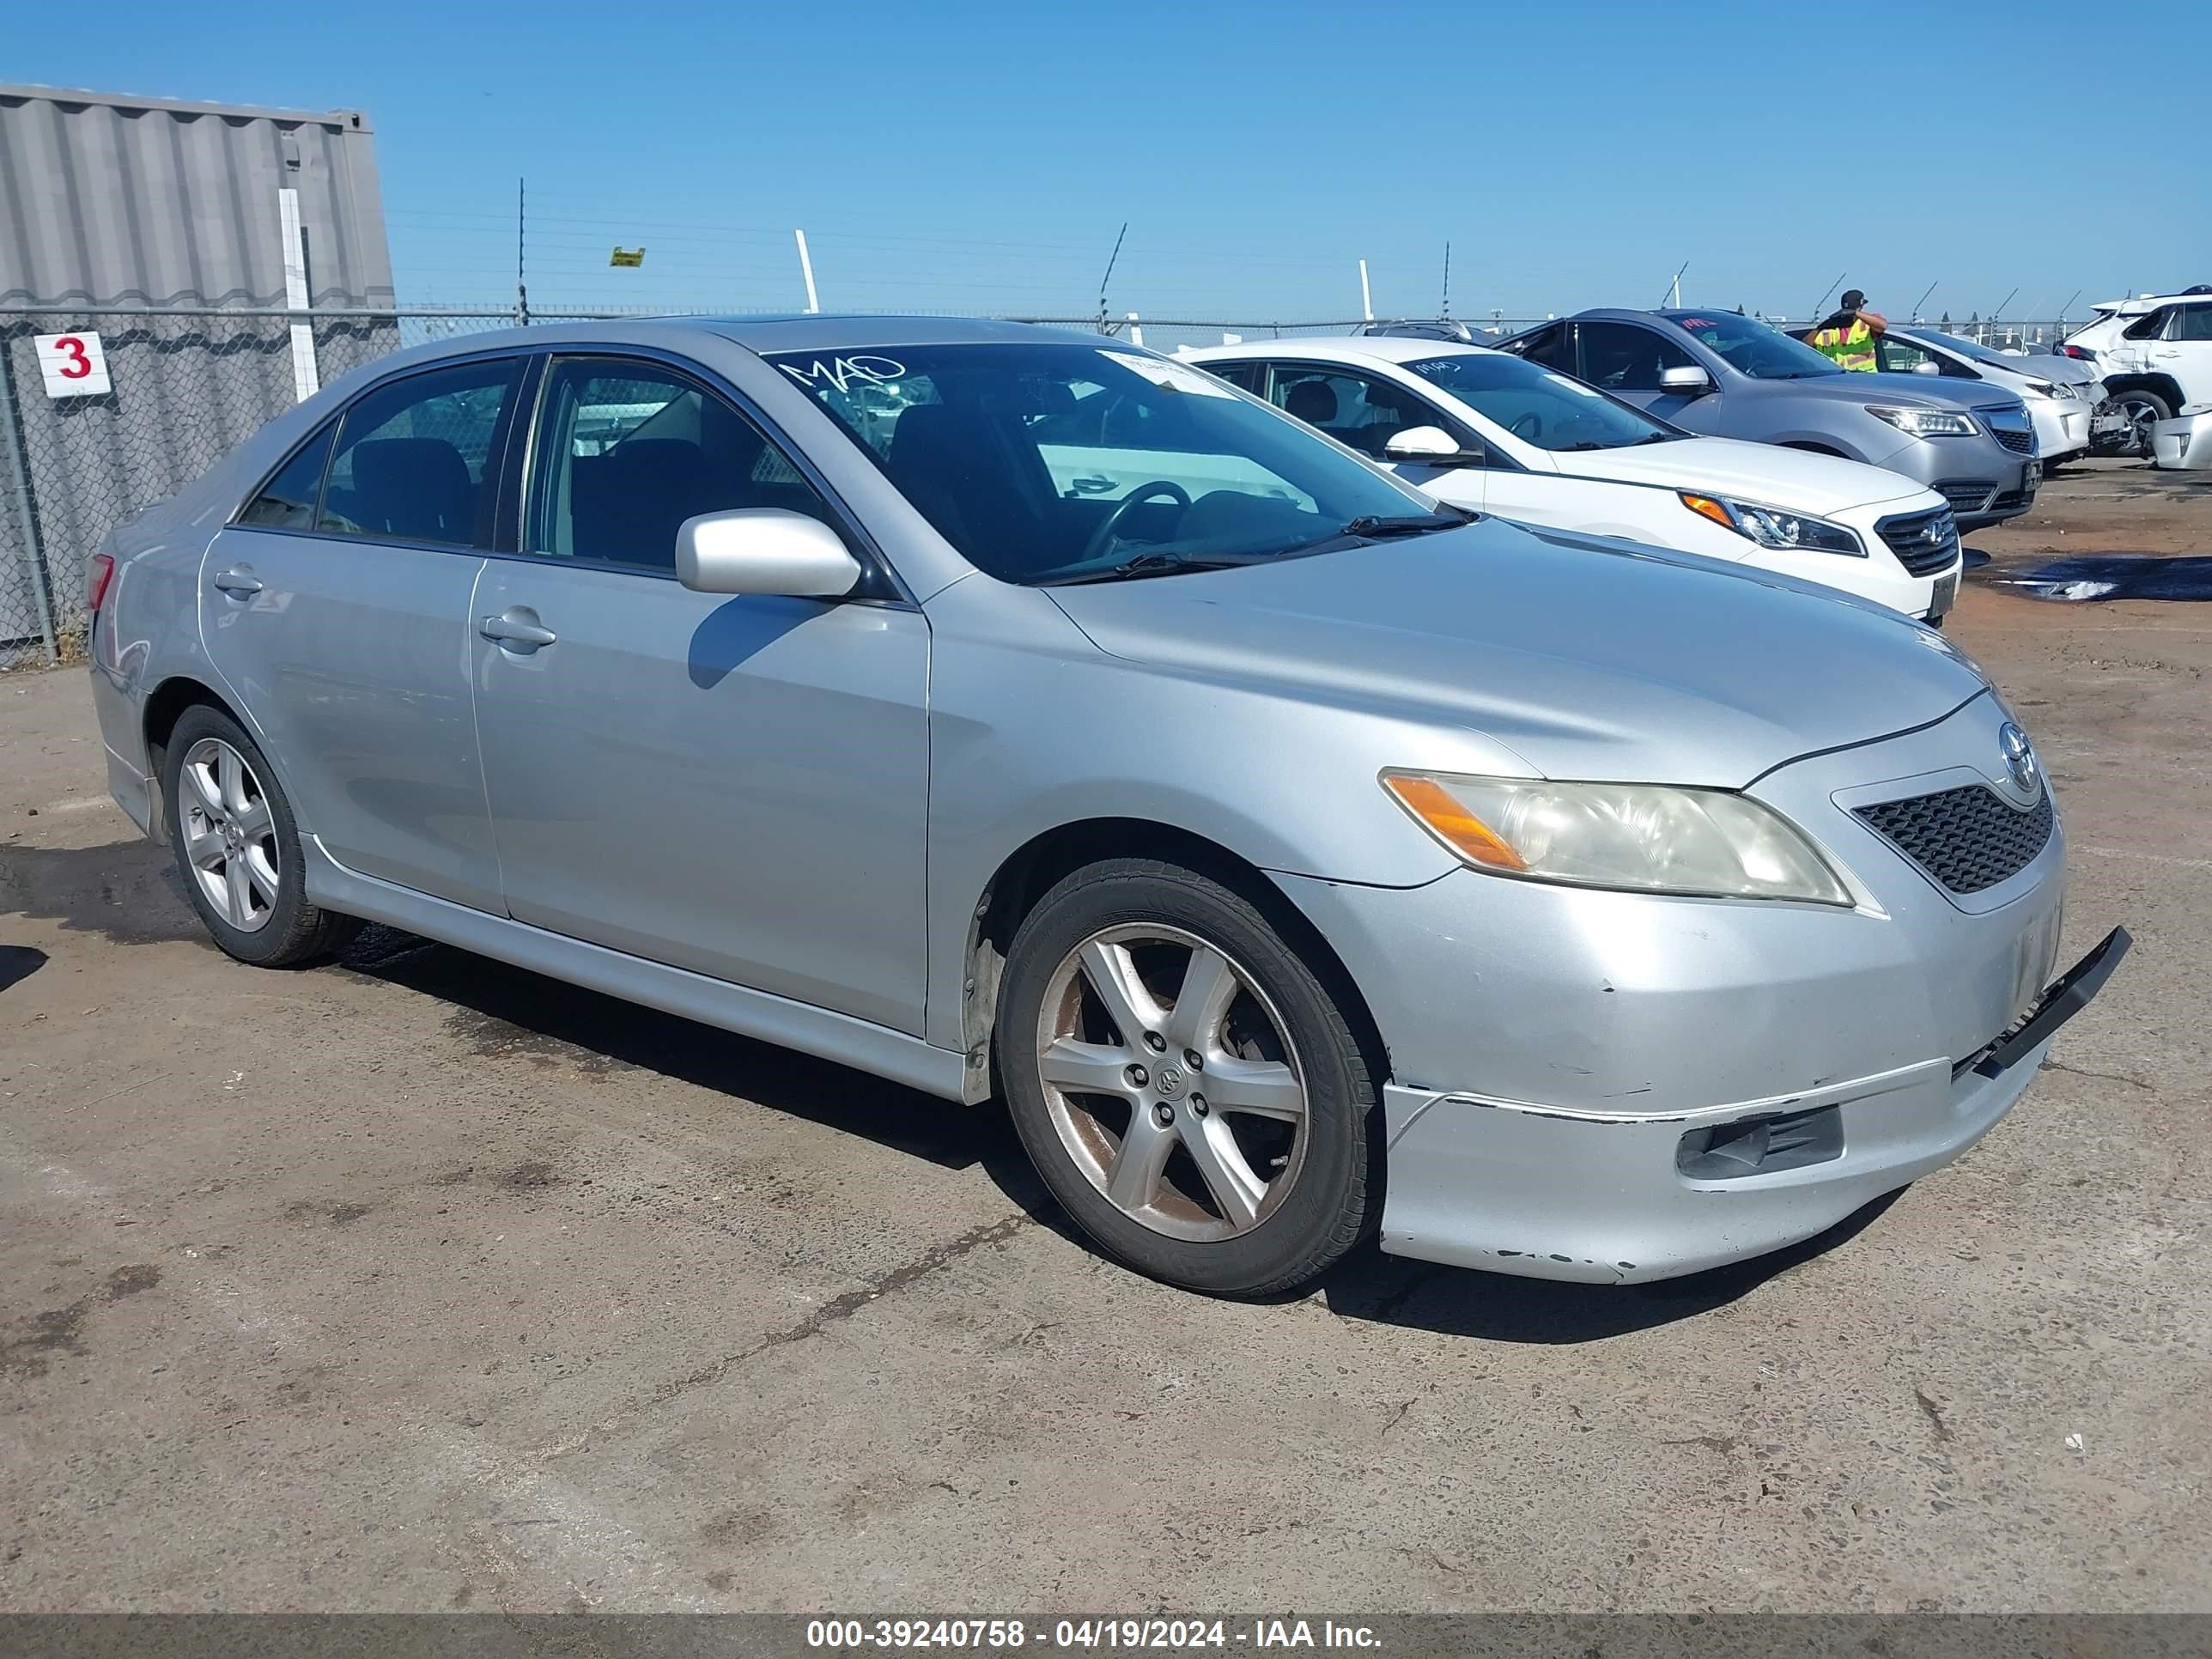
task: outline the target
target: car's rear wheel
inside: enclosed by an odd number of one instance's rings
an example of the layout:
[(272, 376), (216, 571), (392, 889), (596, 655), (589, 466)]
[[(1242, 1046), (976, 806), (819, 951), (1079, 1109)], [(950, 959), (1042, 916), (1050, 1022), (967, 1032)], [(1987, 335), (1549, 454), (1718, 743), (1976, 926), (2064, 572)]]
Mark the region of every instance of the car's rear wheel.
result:
[(190, 900), (218, 945), (229, 956), (255, 965), (283, 968), (319, 960), (334, 952), (359, 929), (358, 921), (313, 906), (306, 900), (301, 848), (291, 808), (270, 765), (248, 735), (227, 714), (198, 704), (180, 716), (166, 747), (163, 791), (173, 850)]
[(1010, 953), (997, 1029), (1000, 1072), (1015, 1125), (1042, 1179), (1084, 1231), (1108, 1252), (1142, 1272), (1190, 1289), (1224, 1296), (1273, 1294), (1310, 1281), (1357, 1242), (1369, 1214), (1369, 1132), (1376, 1097), (1368, 1067), (1344, 1012), (1321, 979), (1248, 898), (1204, 875), (1167, 864), (1133, 860), (1104, 862), (1073, 873), (1046, 895), (1020, 927)]

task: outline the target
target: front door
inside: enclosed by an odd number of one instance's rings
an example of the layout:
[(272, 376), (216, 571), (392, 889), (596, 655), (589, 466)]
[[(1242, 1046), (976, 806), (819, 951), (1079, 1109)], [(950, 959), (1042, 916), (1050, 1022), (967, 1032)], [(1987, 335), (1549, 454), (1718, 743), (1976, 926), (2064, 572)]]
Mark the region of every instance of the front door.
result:
[(217, 534), (202, 559), (201, 635), (210, 662), (257, 732), (292, 801), (301, 828), (348, 868), (475, 908), (497, 911), (502, 903), (483, 796), (468, 670), (471, 603), (490, 530), (494, 495), (520, 368), (515, 358), (492, 358), (447, 365), (386, 383), (362, 397), (296, 450), (236, 521)]
[(779, 506), (839, 521), (780, 448), (720, 394), (671, 367), (645, 360), (574, 356), (548, 367), (520, 526), (523, 556), (491, 560), (477, 593), (471, 636), (487, 789), (509, 912), (519, 920), (623, 951), (920, 1034), (924, 991), (928, 630), (919, 611), (898, 603), (718, 596), (687, 591), (673, 577), (676, 532), (687, 517), (732, 507)]

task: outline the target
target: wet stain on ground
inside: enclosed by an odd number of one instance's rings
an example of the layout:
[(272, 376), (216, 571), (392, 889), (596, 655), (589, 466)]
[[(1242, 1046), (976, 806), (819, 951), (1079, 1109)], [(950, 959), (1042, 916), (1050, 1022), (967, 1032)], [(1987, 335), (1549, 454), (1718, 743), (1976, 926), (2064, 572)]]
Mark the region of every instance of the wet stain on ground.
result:
[(110, 1271), (99, 1291), (85, 1296), (65, 1306), (37, 1313), (19, 1322), (21, 1334), (0, 1340), (0, 1373), (30, 1379), (46, 1376), (57, 1356), (83, 1357), (88, 1352), (84, 1342), (85, 1328), (92, 1313), (100, 1303), (111, 1303), (154, 1289), (161, 1281), (161, 1268), (153, 1264), (129, 1264)]
[(212, 949), (175, 873), (167, 848), (146, 839), (136, 838), (95, 847), (55, 848), (18, 844), (0, 846), (0, 913), (58, 921), (69, 931), (97, 933), (121, 945), (185, 940), (202, 942)]

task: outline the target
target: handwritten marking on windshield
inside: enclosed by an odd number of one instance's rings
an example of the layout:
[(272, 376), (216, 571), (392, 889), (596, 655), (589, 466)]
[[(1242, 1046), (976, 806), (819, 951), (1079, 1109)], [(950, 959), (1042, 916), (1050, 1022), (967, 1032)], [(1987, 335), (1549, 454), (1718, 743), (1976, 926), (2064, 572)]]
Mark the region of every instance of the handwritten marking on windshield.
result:
[(777, 365), (802, 386), (817, 391), (826, 384), (843, 395), (853, 380), (879, 386), (902, 379), (908, 372), (903, 365), (885, 356), (866, 354), (828, 359), (816, 358), (803, 368), (785, 362)]

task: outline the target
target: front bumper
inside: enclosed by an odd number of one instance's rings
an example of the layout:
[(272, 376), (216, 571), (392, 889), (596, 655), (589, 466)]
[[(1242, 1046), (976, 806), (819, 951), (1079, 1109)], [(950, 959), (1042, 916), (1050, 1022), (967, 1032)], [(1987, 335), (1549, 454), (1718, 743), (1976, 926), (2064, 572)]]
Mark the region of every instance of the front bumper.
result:
[(2055, 968), (2063, 893), (2063, 832), (2007, 881), (1965, 897), (1939, 887), (1849, 809), (1979, 780), (2005, 791), (1997, 737), (2004, 710), (1986, 695), (1924, 731), (1782, 767), (1751, 790), (1814, 836), (1854, 890), (1854, 908), (1704, 900), (1574, 890), (1459, 871), (1418, 890), (1388, 890), (1276, 878), (1330, 941), (1364, 992), (1390, 1055), (1382, 1248), (1397, 1254), (1534, 1276), (1608, 1281), (1667, 1278), (1765, 1252), (1820, 1232), (1868, 1201), (1955, 1158), (1999, 1120), (2027, 1086), (2056, 1025), (2045, 1020), (1988, 1066), (1989, 1048), (2037, 1006)]
[[(1942, 1059), (1802, 1092), (1662, 1117), (1575, 1113), (1475, 1096), (1387, 1086), (1389, 1197), (1382, 1242), (1385, 1251), (1462, 1266), (1559, 1279), (1626, 1284), (1680, 1276), (1772, 1251), (1819, 1233), (1869, 1202), (1954, 1160), (1998, 1121), (2027, 1088), (2059, 1027), (2094, 995), (2129, 945), (2118, 929), (2048, 992), (2034, 1019), (2001, 1052), (1956, 1067)], [(1727, 1150), (1749, 1146), (1740, 1163)]]

